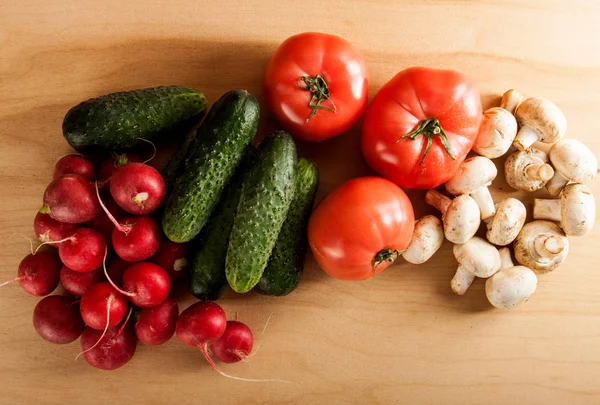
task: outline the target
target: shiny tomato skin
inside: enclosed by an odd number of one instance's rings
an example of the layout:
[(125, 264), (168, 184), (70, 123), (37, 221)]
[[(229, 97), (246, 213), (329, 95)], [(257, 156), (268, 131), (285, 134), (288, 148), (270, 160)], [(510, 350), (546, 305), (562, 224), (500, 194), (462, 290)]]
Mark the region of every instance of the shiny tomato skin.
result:
[[(413, 67), (400, 72), (393, 78), (375, 95), (364, 116), (361, 139), (363, 154), (369, 165), (380, 174), (404, 188), (434, 188), (444, 183), (453, 175), (472, 147), (477, 135), (482, 114), (482, 107), (478, 90), (468, 78), (459, 72), (419, 67)], [(420, 162), (426, 148), (427, 138), (422, 135), (414, 139), (399, 139), (414, 130), (420, 122), (430, 118), (436, 118), (447, 136), (454, 159), (446, 152), (439, 137), (434, 135), (431, 148), (421, 164)]]
[(390, 181), (380, 177), (363, 177), (350, 180), (335, 189), (321, 201), (312, 214), (309, 222), (308, 231), (309, 245), (320, 267), (332, 277), (343, 280), (363, 280), (371, 277), (387, 268), (391, 263), (385, 261), (373, 268), (373, 264), (377, 254), (387, 248), (397, 252), (405, 250), (411, 239), (414, 227), (414, 212), (410, 201), (402, 189)]
[[(345, 39), (329, 34), (309, 32), (292, 36), (282, 43), (270, 60), (266, 69), (263, 80), (263, 94), (268, 108), (275, 116), (281, 125), (297, 139), (312, 142), (321, 141), (342, 134), (352, 127), (362, 114), (367, 104), (369, 80), (365, 60)], [(312, 96), (311, 92), (300, 87), (298, 82), (303, 76), (314, 77), (320, 74), (325, 80), (330, 93), (330, 99), (322, 102), (323, 106), (334, 108), (336, 112), (320, 109), (307, 121), (313, 109), (309, 107)]]

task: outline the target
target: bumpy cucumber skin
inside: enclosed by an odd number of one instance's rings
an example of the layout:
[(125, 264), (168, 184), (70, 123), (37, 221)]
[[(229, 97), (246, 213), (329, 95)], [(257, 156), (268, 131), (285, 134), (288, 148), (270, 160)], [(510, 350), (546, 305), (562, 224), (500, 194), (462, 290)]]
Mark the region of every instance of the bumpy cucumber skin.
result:
[(170, 190), (177, 177), (181, 172), (184, 160), (190, 147), (196, 136), (196, 130), (192, 130), (186, 135), (182, 144), (178, 150), (176, 150), (167, 163), (167, 164), (161, 171), (161, 175), (165, 183), (167, 189)]
[(180, 86), (163, 86), (109, 94), (82, 102), (68, 111), (63, 122), (63, 135), (69, 144), (78, 151), (85, 153), (108, 151), (121, 152), (139, 147), (145, 143), (139, 137), (156, 143), (177, 131), (190, 127), (200, 121), (206, 110), (206, 103), (204, 95), (193, 88)]
[(259, 104), (255, 97), (243, 90), (233, 90), (223, 95), (213, 106), (199, 129), (195, 139), (190, 146), (183, 165), (183, 169), (174, 183), (172, 192), (166, 202), (162, 222), (163, 231), (168, 238), (175, 242), (187, 242), (194, 238), (206, 224), (222, 193), (256, 133), (259, 116)]
[(238, 293), (248, 292), (258, 283), (267, 264), (293, 198), (297, 166), (297, 154), (294, 142), (289, 134), (280, 130), (263, 140), (255, 157), (255, 163), (246, 174), (234, 223), (229, 240), (226, 258), (226, 276), (231, 288)]
[(198, 247), (190, 270), (190, 292), (197, 298), (203, 300), (217, 300), (222, 294), (227, 284), (225, 272), (225, 262), (229, 237), (232, 229), (241, 193), (246, 170), (251, 167), (254, 148), (250, 146), (242, 164), (238, 168), (232, 179), (226, 188), (221, 199), (212, 214), (207, 224), (193, 243)]
[(299, 158), (293, 199), (285, 221), (281, 229), (267, 265), (256, 288), (261, 294), (276, 296), (285, 296), (297, 288), (300, 279), (304, 268), (304, 261), (308, 245), (307, 228), (317, 192), (319, 180), (319, 174), (317, 166), (310, 160), (303, 158)]

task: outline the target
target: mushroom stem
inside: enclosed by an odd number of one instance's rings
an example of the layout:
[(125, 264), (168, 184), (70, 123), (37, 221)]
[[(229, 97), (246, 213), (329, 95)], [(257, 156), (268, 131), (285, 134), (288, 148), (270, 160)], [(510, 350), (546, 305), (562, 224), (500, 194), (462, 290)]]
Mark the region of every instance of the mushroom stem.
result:
[(434, 189), (427, 190), (425, 197), (425, 202), (440, 211), (443, 216), (446, 212), (452, 200), (452, 199), (445, 195)]
[(569, 180), (563, 176), (559, 171), (555, 171), (553, 176), (546, 184), (546, 188), (549, 193), (553, 196), (558, 196), (563, 189), (568, 184)]
[(562, 217), (561, 214), (561, 199), (534, 199), (534, 203), (533, 216), (534, 219), (543, 219), (560, 222)]
[(501, 261), (501, 269), (505, 269), (509, 268), (514, 267), (514, 263), (513, 263), (510, 251), (510, 249), (505, 247), (500, 249), (499, 250), (500, 257)]
[(485, 220), (486, 219), (494, 215), (496, 211), (494, 203), (491, 195), (486, 185), (475, 190), (471, 193), (471, 197), (475, 200), (478, 205), (480, 209), (481, 215), (481, 219)]
[(546, 258), (554, 256), (559, 254), (565, 249), (565, 245), (563, 239), (554, 235), (547, 235), (543, 234), (534, 240), (534, 245), (535, 251), (540, 258)]
[(513, 145), (519, 150), (526, 150), (530, 148), (539, 138), (538, 133), (532, 128), (527, 126), (523, 126), (518, 132)]
[(530, 179), (536, 181), (548, 181), (553, 177), (555, 173), (551, 165), (547, 164), (531, 164), (526, 167), (525, 171), (525, 175)]
[(523, 96), (517, 91), (512, 88), (504, 93), (501, 100), (500, 107), (507, 110), (513, 115), (520, 104), (523, 100)]
[(467, 290), (470, 286), (475, 278), (475, 275), (470, 272), (460, 264), (451, 282), (451, 287), (454, 293), (460, 295), (464, 295)]

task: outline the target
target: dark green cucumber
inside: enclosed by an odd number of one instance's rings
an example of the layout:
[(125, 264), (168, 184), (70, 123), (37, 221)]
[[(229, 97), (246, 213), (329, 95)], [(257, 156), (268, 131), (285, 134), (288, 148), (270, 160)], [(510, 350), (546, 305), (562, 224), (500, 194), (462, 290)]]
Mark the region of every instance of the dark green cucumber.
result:
[(180, 86), (163, 86), (110, 94), (82, 102), (68, 111), (63, 122), (63, 135), (71, 147), (81, 152), (115, 151), (119, 152), (136, 148), (144, 143), (143, 139), (157, 143), (163, 139), (172, 136), (172, 132), (183, 130), (199, 122), (206, 110), (206, 102), (203, 94), (192, 88)]
[(233, 90), (223, 95), (213, 106), (199, 129), (195, 139), (190, 146), (183, 163), (183, 169), (177, 177), (170, 195), (166, 202), (162, 222), (163, 231), (168, 238), (175, 242), (187, 242), (194, 238), (206, 224), (222, 193), (256, 133), (259, 116), (259, 104), (255, 97), (243, 90)]
[(303, 271), (305, 256), (308, 244), (307, 231), (308, 221), (312, 210), (318, 187), (319, 173), (315, 164), (308, 159), (300, 158), (298, 164), (294, 195), (291, 205), (284, 223), (281, 229), (267, 265), (257, 285), (258, 291), (266, 295), (281, 296), (289, 294), (297, 287)]
[(161, 175), (165, 183), (167, 189), (170, 190), (177, 177), (181, 173), (181, 169), (186, 156), (189, 149), (196, 136), (197, 131), (194, 130), (189, 132), (186, 135), (180, 147), (176, 150), (167, 163), (167, 164), (161, 171)]
[(297, 157), (295, 144), (290, 135), (280, 130), (263, 140), (256, 154), (254, 165), (246, 174), (238, 207), (228, 245), (225, 268), (227, 280), (234, 291), (241, 293), (249, 291), (259, 282), (293, 199), (297, 165)]
[(228, 283), (225, 274), (225, 264), (228, 242), (240, 198), (245, 172), (251, 165), (254, 149), (251, 145), (243, 162), (239, 167), (224, 191), (221, 199), (212, 214), (207, 224), (200, 233), (194, 242), (197, 248), (190, 272), (190, 292), (197, 298), (204, 300), (218, 300)]

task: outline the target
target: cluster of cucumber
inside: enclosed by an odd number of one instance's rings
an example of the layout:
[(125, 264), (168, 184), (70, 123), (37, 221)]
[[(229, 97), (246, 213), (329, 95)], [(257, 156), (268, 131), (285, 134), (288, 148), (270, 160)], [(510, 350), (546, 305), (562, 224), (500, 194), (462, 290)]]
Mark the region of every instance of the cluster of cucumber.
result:
[[(186, 139), (181, 150), (173, 156), (163, 171), (169, 192), (163, 213), (162, 226), (165, 235), (174, 242), (191, 242), (195, 250), (190, 277), (191, 293), (201, 299), (218, 299), (228, 283), (235, 292), (247, 292), (256, 287), (262, 294), (285, 296), (297, 287), (302, 271), (307, 245), (306, 228), (318, 187), (318, 170), (312, 161), (302, 158), (298, 159), (295, 144), (290, 135), (280, 130), (271, 134), (256, 148), (252, 145), (257, 129), (259, 117), (259, 104), (255, 97), (243, 90), (233, 90), (223, 95), (212, 107), (197, 131)], [(63, 126), (63, 132), (69, 144), (79, 151), (111, 150), (118, 151), (134, 148), (144, 139), (155, 142), (163, 139), (175, 130), (198, 122), (207, 107), (201, 92), (186, 87), (169, 86), (114, 94), (79, 104), (68, 113)]]

